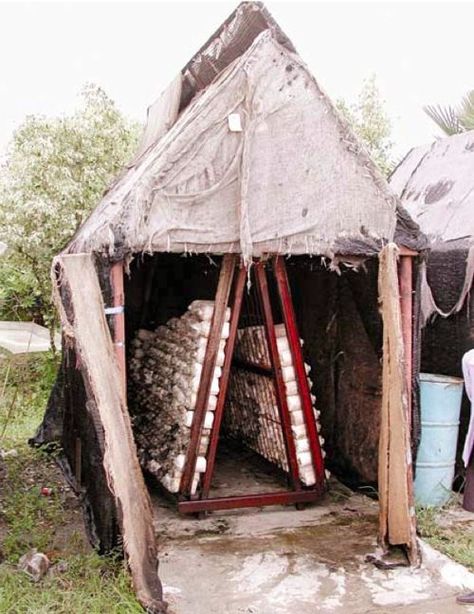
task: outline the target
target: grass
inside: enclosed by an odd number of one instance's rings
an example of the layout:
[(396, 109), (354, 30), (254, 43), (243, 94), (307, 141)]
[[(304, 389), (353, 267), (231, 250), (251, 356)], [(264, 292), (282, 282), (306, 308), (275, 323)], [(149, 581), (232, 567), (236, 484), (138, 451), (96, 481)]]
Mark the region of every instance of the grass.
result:
[(463, 522), (456, 524), (446, 524), (442, 521), (449, 509), (449, 503), (448, 507), (436, 508), (429, 507), (425, 508), (419, 508), (417, 511), (417, 522), (419, 535), (423, 538), (433, 547), (474, 572), (474, 523)]
[[(138, 613), (143, 611), (135, 598), (127, 569), (121, 559), (100, 556), (92, 550), (85, 538), (81, 511), (77, 500), (65, 483), (53, 457), (40, 450), (30, 448), (26, 442), (33, 434), (41, 421), (57, 367), (56, 358), (46, 355), (17, 360), (0, 362), (0, 449), (15, 452), (5, 458), (0, 473), (0, 614), (69, 614)], [(51, 561), (51, 567), (47, 575), (36, 585), (17, 565), (19, 558), (33, 548), (45, 553)], [(51, 496), (42, 496), (41, 489), (44, 485), (52, 489)]]
[(64, 560), (60, 571), (49, 574), (37, 584), (32, 583), (28, 577), (14, 567), (5, 563), (0, 566), (0, 613), (5, 614), (40, 614), (77, 613), (102, 614), (109, 613), (124, 614), (143, 613), (142, 609), (134, 598), (128, 574), (121, 562), (103, 558), (94, 553), (71, 556)]

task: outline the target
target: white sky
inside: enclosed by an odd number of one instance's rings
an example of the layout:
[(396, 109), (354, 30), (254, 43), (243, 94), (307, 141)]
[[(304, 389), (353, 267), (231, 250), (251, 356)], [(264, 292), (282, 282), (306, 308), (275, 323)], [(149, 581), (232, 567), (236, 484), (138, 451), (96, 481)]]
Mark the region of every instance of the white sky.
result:
[[(14, 131), (27, 114), (40, 113), (52, 115), (70, 112), (77, 103), (77, 95), (85, 82), (93, 82), (101, 85), (127, 115), (144, 122), (147, 107), (236, 6), (237, 2), (218, 1), (214, 2), (4, 2), (0, 0), (0, 156)], [(423, 113), (422, 106), (430, 103), (455, 104), (468, 89), (474, 88), (472, 64), (473, 53), (474, 3), (470, 2), (290, 2), (267, 1), (267, 7), (287, 34), (322, 86), (330, 96), (354, 99), (364, 79), (374, 72), (393, 123), (393, 137), (398, 155), (403, 155), (410, 147), (432, 140), (437, 128)]]

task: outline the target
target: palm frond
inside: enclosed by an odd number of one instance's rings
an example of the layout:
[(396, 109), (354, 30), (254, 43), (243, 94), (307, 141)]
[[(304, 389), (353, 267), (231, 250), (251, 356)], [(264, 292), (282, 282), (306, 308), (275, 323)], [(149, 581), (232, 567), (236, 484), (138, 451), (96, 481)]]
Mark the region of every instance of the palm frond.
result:
[(474, 90), (470, 90), (462, 100), (460, 105), (460, 109), (458, 113), (460, 121), (462, 125), (465, 130), (474, 130)]
[(432, 119), (445, 134), (449, 136), (463, 132), (464, 128), (460, 121), (458, 114), (454, 108), (450, 106), (446, 107), (439, 105), (431, 105), (423, 107), (424, 112)]

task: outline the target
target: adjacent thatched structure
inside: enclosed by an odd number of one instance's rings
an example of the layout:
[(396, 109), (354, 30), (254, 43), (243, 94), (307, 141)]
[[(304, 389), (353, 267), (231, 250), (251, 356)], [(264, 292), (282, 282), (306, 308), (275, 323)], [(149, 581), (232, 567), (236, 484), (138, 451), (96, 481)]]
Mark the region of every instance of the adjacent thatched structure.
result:
[[(465, 351), (472, 349), (474, 342), (474, 298), (470, 292), (474, 275), (474, 130), (465, 133), (437, 140), (431, 145), (417, 147), (409, 152), (393, 173), (390, 182), (391, 186), (400, 197), (405, 207), (431, 241), (430, 254), (423, 272), (422, 309), (425, 326), (422, 338), (422, 367), (424, 371), (462, 377), (461, 358)], [(469, 415), (469, 402), (464, 398), (461, 426), (459, 460)]]
[[(412, 286), (418, 270), (412, 262), (427, 243), (360, 144), (261, 3), (242, 3), (186, 66), (150, 110), (140, 150), (56, 262), (53, 269), (65, 335), (63, 365), (36, 443), (59, 440), (64, 448), (64, 469), (83, 497), (92, 539), (106, 552), (122, 541), (142, 603), (154, 611), (162, 610), (160, 585), (152, 563), (157, 551), (152, 537), (148, 495), (139, 471), (122, 384), (126, 384), (123, 347), (139, 327), (152, 328), (183, 312), (193, 298), (214, 298), (220, 254), (240, 253), (244, 262), (269, 254), (286, 254), (300, 332), (305, 341), (305, 358), (313, 368), (328, 452), (328, 465), (340, 474), (350, 474), (358, 480), (379, 482), (381, 508), (380, 543), (406, 545), (411, 561), (417, 560), (411, 490), (410, 442), (416, 449), (418, 414), (416, 398), (418, 335), (415, 325), (418, 303), (412, 300)], [(401, 251), (401, 297), (397, 283), (397, 244)], [(109, 310), (117, 360), (104, 313), (104, 304)], [(123, 296), (122, 266), (128, 270)], [(121, 335), (125, 304), (125, 338)], [(90, 331), (86, 321), (95, 321)]]

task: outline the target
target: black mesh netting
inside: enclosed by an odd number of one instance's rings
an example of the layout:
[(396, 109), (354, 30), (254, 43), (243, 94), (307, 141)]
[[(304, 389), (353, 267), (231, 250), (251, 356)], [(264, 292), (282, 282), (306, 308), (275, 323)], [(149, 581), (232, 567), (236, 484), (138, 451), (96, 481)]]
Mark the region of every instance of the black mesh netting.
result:
[[(447, 318), (437, 316), (426, 325), (422, 334), (421, 370), (424, 372), (462, 377), (461, 361), (464, 353), (474, 347), (474, 304), (472, 294), (469, 293), (461, 311)], [(427, 265), (427, 278), (436, 303), (441, 310), (448, 311), (455, 305), (461, 293), (466, 271), (466, 261), (469, 249), (468, 241), (458, 241), (436, 245), (430, 253)], [(470, 403), (464, 392), (461, 413), (461, 419), (458, 443), (456, 471), (457, 475), (464, 475), (464, 470), (461, 455), (470, 415)]]

